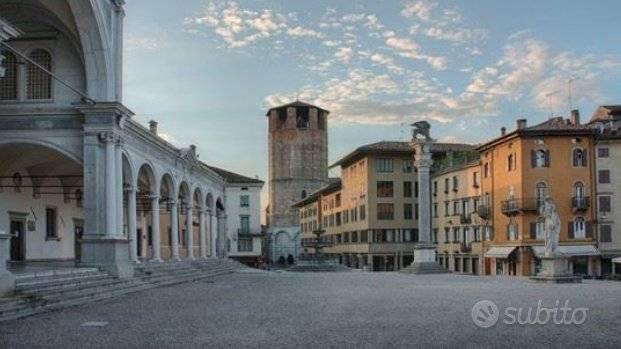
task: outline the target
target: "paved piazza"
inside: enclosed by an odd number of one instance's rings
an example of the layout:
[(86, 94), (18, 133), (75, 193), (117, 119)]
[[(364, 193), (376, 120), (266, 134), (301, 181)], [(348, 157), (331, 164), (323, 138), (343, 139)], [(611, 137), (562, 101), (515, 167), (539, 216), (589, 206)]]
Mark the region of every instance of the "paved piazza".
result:
[[(89, 347), (129, 348), (136, 347), (314, 347), (322, 346), (343, 347), (467, 346), (484, 345), (488, 346), (621, 347), (621, 283), (590, 281), (575, 285), (536, 284), (524, 279), (493, 278), (459, 275), (407, 275), (396, 273), (361, 273), (305, 274), (285, 272), (263, 272), (247, 270), (213, 280), (151, 290), (103, 302), (63, 310), (0, 324), (0, 347)], [(557, 299), (561, 308), (567, 299), (571, 308), (588, 307), (586, 322), (578, 325), (531, 325), (506, 325), (505, 308), (513, 306), (536, 311), (539, 299), (544, 307), (553, 308)], [(497, 324), (489, 328), (476, 327), (472, 319), (472, 306), (481, 300), (490, 300), (496, 304), (501, 316)], [(580, 321), (582, 314), (576, 314), (576, 321)]]

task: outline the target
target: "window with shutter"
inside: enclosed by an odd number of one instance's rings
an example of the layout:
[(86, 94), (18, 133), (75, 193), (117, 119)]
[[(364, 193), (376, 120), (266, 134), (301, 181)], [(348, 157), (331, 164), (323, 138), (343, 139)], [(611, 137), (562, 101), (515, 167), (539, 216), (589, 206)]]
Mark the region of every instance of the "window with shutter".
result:
[(545, 152), (545, 167), (550, 167), (551, 160), (550, 151), (548, 150), (546, 151)]
[(569, 222), (568, 223), (568, 235), (569, 239), (574, 239), (574, 223), (575, 222), (571, 221)]
[(610, 183), (610, 170), (599, 170), (598, 173), (598, 182), (601, 184), (606, 184)]
[(603, 224), (599, 226), (599, 234), (600, 242), (612, 242), (611, 236), (612, 228), (611, 230), (611, 225)]
[(600, 196), (599, 199), (599, 212), (602, 213), (610, 213), (611, 211), (611, 197), (609, 196)]

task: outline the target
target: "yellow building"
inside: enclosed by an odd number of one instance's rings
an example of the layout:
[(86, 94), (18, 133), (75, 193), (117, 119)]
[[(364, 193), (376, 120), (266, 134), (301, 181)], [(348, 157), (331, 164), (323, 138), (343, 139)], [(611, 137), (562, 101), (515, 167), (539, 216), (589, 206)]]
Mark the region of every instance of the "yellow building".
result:
[[(293, 206), (299, 209), (303, 241), (314, 237), (313, 230), (320, 229), (325, 230), (325, 235), (334, 245), (323, 250), (332, 255), (345, 265), (350, 267), (378, 271), (397, 270), (412, 263), (414, 245), (418, 237), (417, 221), (418, 217), (417, 201), (418, 193), (417, 177), (413, 162), (413, 152), (408, 142), (379, 142), (359, 147), (331, 166), (341, 168), (341, 179), (332, 180), (330, 184)], [(447, 152), (472, 150), (472, 146), (460, 144), (435, 144), (433, 150), (435, 159), (439, 161), (446, 157)]]
[(560, 251), (570, 257), (570, 265), (575, 274), (594, 274), (599, 267), (599, 252), (595, 245), (593, 231), (594, 209), (590, 202), (594, 192), (593, 180), (594, 166), (593, 156), (594, 132), (588, 127), (580, 124), (578, 113), (574, 111), (571, 119), (553, 118), (529, 128), (524, 120), (517, 120), (517, 130), (509, 133), (501, 132), (501, 136), (480, 146), (482, 175), (481, 182), (481, 203), (479, 209), (483, 223), (483, 239), (484, 261), (481, 273), (525, 276), (535, 274), (539, 267), (539, 258), (543, 253), (543, 235), (542, 222), (538, 214), (538, 208), (548, 194), (556, 205), (561, 218)]

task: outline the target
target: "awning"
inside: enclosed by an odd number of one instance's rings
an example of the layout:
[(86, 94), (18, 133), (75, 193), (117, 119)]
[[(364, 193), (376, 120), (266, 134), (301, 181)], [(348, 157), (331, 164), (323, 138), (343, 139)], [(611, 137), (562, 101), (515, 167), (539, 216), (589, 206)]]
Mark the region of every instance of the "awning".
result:
[(506, 258), (517, 248), (514, 246), (502, 247), (496, 246), (495, 247), (491, 247), (484, 255), (484, 257), (489, 258)]
[(621, 263), (621, 257), (618, 257), (611, 260), (613, 261), (611, 262), (616, 263)]
[[(558, 251), (567, 257), (582, 256), (598, 256), (602, 253), (593, 245), (558, 245)], [(543, 257), (545, 254), (545, 246), (530, 246), (535, 256), (539, 258)]]

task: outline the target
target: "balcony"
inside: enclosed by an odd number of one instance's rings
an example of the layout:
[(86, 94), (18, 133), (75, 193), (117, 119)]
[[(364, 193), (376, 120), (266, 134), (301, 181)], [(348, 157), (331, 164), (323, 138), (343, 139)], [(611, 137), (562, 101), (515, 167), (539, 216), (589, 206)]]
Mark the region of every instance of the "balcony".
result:
[(589, 209), (590, 205), (590, 197), (586, 197), (582, 196), (583, 197), (573, 197), (572, 200), (572, 209), (573, 213), (585, 211)]
[(490, 209), (489, 205), (482, 205), (480, 204), (477, 208), (476, 212), (479, 217), (486, 220), (490, 218)]
[(260, 229), (251, 229), (241, 228), (237, 230), (237, 236), (240, 237), (250, 237), (261, 236), (262, 234)]
[(470, 214), (461, 214), (460, 217), (460, 224), (463, 225), (467, 225), (472, 224), (472, 218)]
[(522, 214), (528, 212), (537, 212), (538, 208), (538, 201), (535, 199), (510, 199), (501, 202), (501, 210), (504, 215), (510, 216)]
[(472, 249), (472, 242), (462, 242), (460, 248), (461, 251), (464, 252), (470, 252)]

